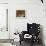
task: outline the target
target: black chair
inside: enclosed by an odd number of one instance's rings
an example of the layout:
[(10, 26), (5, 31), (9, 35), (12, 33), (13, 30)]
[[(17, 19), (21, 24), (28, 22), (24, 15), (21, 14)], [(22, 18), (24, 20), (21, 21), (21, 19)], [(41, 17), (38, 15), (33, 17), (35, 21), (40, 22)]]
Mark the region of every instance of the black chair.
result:
[[(31, 41), (32, 46), (34, 42), (38, 42), (39, 44), (39, 38), (40, 28), (40, 24), (33, 23), (31, 24), (27, 23), (27, 31), (22, 31), (22, 34), (18, 35), (20, 36), (20, 45), (22, 41), (25, 41), (24, 36), (26, 34), (32, 35), (32, 39), (31, 37), (29, 41)], [(26, 40), (27, 40), (27, 39), (26, 38)]]

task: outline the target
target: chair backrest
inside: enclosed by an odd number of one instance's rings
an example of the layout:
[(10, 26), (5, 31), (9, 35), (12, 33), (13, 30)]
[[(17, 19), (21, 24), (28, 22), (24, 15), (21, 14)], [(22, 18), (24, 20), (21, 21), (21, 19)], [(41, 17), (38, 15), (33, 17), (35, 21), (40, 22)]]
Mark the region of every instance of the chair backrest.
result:
[(31, 24), (27, 23), (27, 29), (28, 33), (32, 35), (33, 33), (34, 35), (38, 34), (39, 31), (40, 33), (40, 24), (33, 23)]

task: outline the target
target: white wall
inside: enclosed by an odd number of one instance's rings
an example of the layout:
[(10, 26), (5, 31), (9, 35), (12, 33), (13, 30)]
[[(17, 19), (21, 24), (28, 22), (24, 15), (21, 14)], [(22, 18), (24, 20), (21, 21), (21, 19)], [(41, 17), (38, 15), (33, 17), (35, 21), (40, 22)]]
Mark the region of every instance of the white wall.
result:
[[(9, 30), (11, 33), (10, 32), (11, 36), (13, 36), (13, 34), (17, 29), (20, 33), (20, 31), (28, 29), (25, 27), (27, 26), (27, 22), (31, 23), (35, 22), (33, 23), (40, 23), (43, 27), (44, 40), (46, 41), (46, 36), (45, 38), (46, 30), (46, 22), (45, 9), (45, 5), (42, 4), (40, 0), (9, 0), (9, 16), (10, 14), (9, 19)], [(26, 17), (24, 18), (16, 18), (16, 10), (19, 10), (17, 9), (21, 10), (21, 9), (26, 11)], [(14, 37), (10, 37), (12, 38)]]
[[(0, 4), (0, 21), (2, 21), (3, 23), (0, 22), (0, 27), (3, 27), (6, 26), (6, 23), (5, 22), (6, 22), (6, 18), (5, 18), (6, 17), (6, 9), (8, 9), (8, 5), (7, 4)], [(6, 31), (0, 31), (0, 39), (9, 39), (9, 32)], [(12, 46), (11, 43), (0, 43), (0, 46)], [(8, 3), (8, 0), (0, 0), (0, 3)], [(1, 18), (1, 15), (3, 18)], [(2, 19), (4, 19), (3, 21)], [(3, 13), (3, 14), (2, 13)], [(5, 19), (4, 18), (5, 18)], [(3, 24), (3, 25), (2, 24)], [(2, 26), (1, 25), (2, 25)]]
[(7, 27), (7, 14), (8, 4), (0, 4), (0, 39), (9, 39), (9, 32), (5, 30), (8, 30), (6, 29)]
[(8, 0), (0, 0), (0, 3), (8, 3)]
[[(44, 41), (46, 42), (46, 35), (45, 37), (46, 33), (46, 22), (45, 9), (45, 4), (43, 5), (40, 0), (8, 0), (10, 1), (6, 0), (0, 0), (0, 3), (7, 3), (8, 1), (9, 5), (9, 15), (8, 13), (9, 17), (8, 19), (9, 21), (8, 25), (9, 23), (9, 29), (7, 29), (11, 32), (11, 36), (14, 36), (13, 35), (13, 34), (17, 29), (20, 33), (20, 31), (28, 29), (25, 27), (27, 26), (27, 22), (32, 23), (34, 22), (39, 23), (43, 26)], [(16, 18), (16, 10), (19, 10), (17, 9), (22, 9), (23, 11), (23, 8), (26, 12), (26, 17), (24, 18)], [(12, 38), (14, 37), (10, 37)], [(45, 3), (45, 0), (44, 1)], [(46, 44), (46, 43), (45, 42), (45, 44)]]

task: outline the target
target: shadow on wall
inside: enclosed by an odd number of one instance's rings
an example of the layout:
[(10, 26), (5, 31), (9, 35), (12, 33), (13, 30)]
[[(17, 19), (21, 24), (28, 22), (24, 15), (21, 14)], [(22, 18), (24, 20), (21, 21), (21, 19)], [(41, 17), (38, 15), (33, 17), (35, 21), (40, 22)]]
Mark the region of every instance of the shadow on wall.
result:
[(42, 41), (42, 45), (44, 46), (44, 42), (43, 31), (43, 27), (44, 26), (40, 25), (40, 38)]

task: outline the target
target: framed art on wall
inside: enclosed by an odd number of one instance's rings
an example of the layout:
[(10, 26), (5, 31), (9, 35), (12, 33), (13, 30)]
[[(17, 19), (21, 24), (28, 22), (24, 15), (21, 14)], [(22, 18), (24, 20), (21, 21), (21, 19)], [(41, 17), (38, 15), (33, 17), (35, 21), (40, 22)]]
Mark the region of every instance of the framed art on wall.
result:
[(25, 17), (25, 10), (16, 10), (16, 17)]

